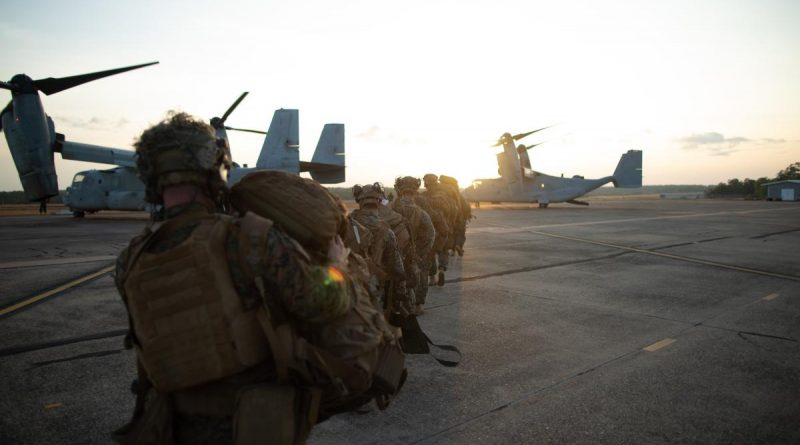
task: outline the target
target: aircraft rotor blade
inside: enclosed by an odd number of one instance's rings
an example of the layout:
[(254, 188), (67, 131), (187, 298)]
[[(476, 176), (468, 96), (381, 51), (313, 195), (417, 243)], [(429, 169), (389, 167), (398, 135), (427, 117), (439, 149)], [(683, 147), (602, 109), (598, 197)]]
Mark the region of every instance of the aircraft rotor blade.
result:
[(14, 111), (13, 110), (13, 101), (10, 101), (3, 109), (0, 113), (0, 131), (2, 131), (2, 117), (5, 113)]
[(243, 92), (239, 97), (226, 111), (217, 123), (217, 125), (222, 126), (228, 117), (236, 108), (240, 103), (250, 92)]
[(546, 127), (540, 128), (529, 132), (517, 134), (511, 137), (516, 141), (519, 140), (532, 134), (549, 128), (553, 126), (548, 126)]
[(160, 63), (156, 61), (148, 63), (126, 67), (91, 73), (61, 78), (53, 78), (51, 77), (34, 81), (34, 84), (38, 90), (47, 95), (53, 94), (82, 84), (95, 80), (132, 70)]
[(520, 145), (517, 147), (523, 147), (527, 150), (531, 150), (530, 149), (535, 147), (544, 143), (545, 142), (540, 142), (540, 143), (529, 145), (531, 146)]
[(0, 88), (2, 88), (7, 89), (12, 91), (16, 91), (17, 89), (16, 85), (15, 85), (11, 83), (0, 81)]
[(257, 130), (247, 129), (238, 128), (227, 126), (223, 127), (227, 130), (230, 130), (248, 132), (255, 133), (265, 135), (268, 133), (266, 132)]

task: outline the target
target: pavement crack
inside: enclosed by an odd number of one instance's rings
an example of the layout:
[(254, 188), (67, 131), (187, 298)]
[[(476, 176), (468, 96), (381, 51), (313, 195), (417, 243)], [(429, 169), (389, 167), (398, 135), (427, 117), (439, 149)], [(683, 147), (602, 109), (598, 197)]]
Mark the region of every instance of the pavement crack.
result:
[(123, 351), (123, 349), (118, 349), (114, 350), (108, 350), (81, 354), (65, 358), (59, 359), (50, 360), (32, 363), (28, 370), (31, 370), (42, 367), (47, 365), (91, 358), (104, 357), (104, 356), (113, 355), (117, 354)]
[(648, 250), (654, 251), (672, 248), (693, 245), (710, 242), (728, 239), (733, 238), (730, 236), (726, 236), (722, 237), (719, 237), (688, 242), (680, 243), (673, 244), (664, 246), (655, 247)]
[(456, 278), (444, 281), (446, 283), (455, 283), (481, 280), (489, 278), (527, 272), (552, 268), (578, 264), (613, 258), (630, 253), (628, 252), (620, 252), (603, 256), (563, 262), (551, 264), (513, 269), (480, 275)]
[(607, 365), (639, 352), (638, 348), (637, 350), (626, 352), (589, 368), (550, 384), (527, 392), (511, 400), (477, 414), (469, 418), (456, 423), (427, 436), (417, 439), (409, 444), (417, 444), (437, 437), (487, 416), (505, 409), (530, 398), (538, 394), (560, 386), (583, 375), (601, 368)]
[(761, 239), (773, 236), (800, 231), (800, 228), (792, 228), (794, 229), (782, 230), (784, 231), (773, 232), (755, 236), (750, 237), (750, 239)]
[(774, 339), (785, 341), (794, 342), (798, 342), (798, 340), (796, 339), (785, 337), (767, 334), (753, 332), (745, 331), (737, 331), (737, 335), (744, 339), (746, 335), (755, 336)]
[(115, 330), (81, 336), (71, 337), (45, 342), (14, 346), (0, 349), (0, 357), (4, 357), (37, 350), (62, 346), (70, 344), (102, 339), (120, 336), (127, 335), (129, 329), (119, 329)]

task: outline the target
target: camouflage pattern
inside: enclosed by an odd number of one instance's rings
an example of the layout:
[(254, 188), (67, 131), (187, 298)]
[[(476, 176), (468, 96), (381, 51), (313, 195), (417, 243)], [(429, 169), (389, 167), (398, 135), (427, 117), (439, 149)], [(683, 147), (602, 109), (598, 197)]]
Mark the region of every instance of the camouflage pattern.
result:
[(466, 226), (472, 217), (470, 205), (462, 196), (456, 179), (442, 174), (439, 178), (440, 186), (446, 191), (455, 210), (453, 221), (453, 235), (450, 244), (447, 248), (457, 251), (463, 255), (463, 248), (466, 238), (465, 236)]
[(437, 238), (433, 250), (436, 260), (431, 262), (431, 268), (428, 275), (434, 275), (440, 272), (446, 271), (449, 260), (448, 248), (452, 244), (454, 223), (456, 210), (446, 190), (439, 184), (437, 175), (427, 174), (423, 178), (426, 190), (423, 194), (433, 209), (438, 212), (441, 217), (444, 230), (440, 232), (437, 226)]
[[(349, 308), (350, 298), (346, 283), (328, 280), (328, 267), (314, 264), (300, 245), (278, 228), (273, 228), (269, 231), (265, 250), (261, 256), (263, 262), (258, 266), (270, 301), (262, 299), (254, 282), (246, 278), (238, 259), (239, 247), (238, 243), (241, 226), (236, 218), (231, 226), (226, 249), (231, 276), (238, 291), (248, 309), (257, 304), (263, 304), (269, 307), (278, 304), (290, 315), (305, 322), (322, 322), (340, 316)], [(192, 221), (193, 217), (201, 217), (211, 211), (198, 204), (192, 204), (171, 212), (167, 217), (180, 216), (186, 221), (183, 225), (170, 233), (168, 237), (154, 241), (146, 248), (151, 252), (162, 252), (179, 244), (189, 236), (197, 223)], [(124, 301), (125, 298), (121, 280), (130, 263), (129, 253), (135, 245), (147, 241), (149, 228), (145, 233), (134, 239), (129, 247), (123, 250), (117, 261), (116, 284)]]
[(146, 187), (146, 201), (157, 204), (162, 204), (161, 192), (165, 186), (189, 183), (202, 187), (212, 198), (216, 198), (226, 187), (227, 173), (232, 164), (229, 148), (225, 140), (217, 139), (214, 129), (208, 124), (185, 113), (170, 112), (166, 119), (144, 131), (135, 144), (138, 175)]
[[(258, 268), (260, 281), (267, 292), (262, 293), (258, 290), (256, 282), (244, 272), (245, 267), (240, 262), (239, 245), (241, 226), (239, 218), (234, 218), (229, 228), (225, 250), (232, 279), (245, 307), (253, 308), (257, 305), (265, 305), (274, 316), (287, 316), (307, 324), (321, 323), (340, 316), (348, 310), (351, 304), (351, 297), (346, 281), (329, 280), (328, 267), (312, 264), (308, 256), (299, 244), (280, 230), (274, 227), (268, 232), (264, 250), (260, 257), (260, 264), (248, 266)], [(181, 224), (162, 236), (153, 237), (157, 226), (150, 225), (121, 252), (116, 263), (115, 283), (123, 300), (127, 303), (124, 280), (135, 259), (129, 254), (145, 243), (145, 250), (154, 253), (165, 252), (187, 240), (194, 229), (199, 226), (197, 221), (215, 211), (197, 203), (193, 203), (168, 210), (167, 218), (180, 218)], [(230, 418), (216, 418), (175, 411), (172, 425), (176, 439), (188, 437), (192, 440), (177, 443), (214, 443), (221, 438), (228, 438), (223, 443), (230, 443)], [(258, 372), (243, 372), (195, 389), (201, 391), (208, 385), (246, 385), (274, 380), (275, 374), (272, 364), (268, 362), (263, 366), (257, 366)], [(131, 332), (129, 341), (136, 342), (135, 332)]]
[(413, 260), (416, 266), (414, 272), (416, 276), (415, 297), (417, 305), (423, 305), (426, 301), (428, 286), (427, 276), (430, 265), (430, 253), (436, 237), (436, 232), (430, 217), (423, 209), (416, 205), (414, 197), (416, 190), (412, 188), (403, 188), (400, 197), (392, 201), (392, 208), (403, 217), (410, 232), (415, 248)]
[[(404, 301), (407, 294), (406, 287), (406, 274), (403, 259), (398, 246), (396, 237), (389, 224), (380, 217), (377, 208), (373, 209), (356, 209), (351, 212), (349, 217), (368, 229), (371, 234), (371, 245), (367, 248), (368, 254), (373, 270), (373, 274), (379, 283), (379, 291), (381, 295), (383, 307), (387, 312), (387, 319), (392, 319), (389, 316), (408, 309), (397, 306)], [(392, 298), (398, 295), (402, 298)]]
[(365, 185), (364, 186), (356, 185), (352, 189), (354, 197), (357, 203), (361, 204), (369, 201), (378, 202), (386, 197), (385, 192), (381, 184), (376, 182), (376, 183)]

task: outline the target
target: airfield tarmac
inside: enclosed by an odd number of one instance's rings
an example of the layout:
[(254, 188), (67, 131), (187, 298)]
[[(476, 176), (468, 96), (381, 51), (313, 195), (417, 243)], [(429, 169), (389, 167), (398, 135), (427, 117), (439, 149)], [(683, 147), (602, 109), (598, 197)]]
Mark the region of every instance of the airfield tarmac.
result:
[[(409, 356), (409, 378), (399, 398), (384, 412), (339, 415), (314, 428), (311, 444), (702, 443), (800, 443), (800, 203), (750, 201), (621, 199), (591, 201), (589, 208), (556, 204), (545, 210), (520, 206), (493, 206), (475, 210), (464, 257), (453, 257), (445, 287), (431, 289), (422, 325), (434, 342), (458, 345), (464, 356), (458, 368), (444, 368), (428, 356)], [(0, 444), (109, 443), (109, 432), (127, 421), (134, 401), (128, 389), (134, 376), (133, 354), (121, 346), (127, 320), (109, 272), (114, 256), (143, 225), (142, 217), (0, 217)]]

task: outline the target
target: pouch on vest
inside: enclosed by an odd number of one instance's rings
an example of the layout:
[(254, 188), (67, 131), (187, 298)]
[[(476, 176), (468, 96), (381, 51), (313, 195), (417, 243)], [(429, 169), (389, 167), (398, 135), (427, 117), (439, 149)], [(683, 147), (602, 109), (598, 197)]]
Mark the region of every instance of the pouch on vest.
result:
[[(167, 251), (155, 253), (147, 252), (145, 242), (128, 271), (125, 281), (128, 308), (138, 340), (137, 354), (151, 382), (158, 391), (169, 392), (189, 388), (236, 374), (269, 358), (269, 351), (254, 311), (246, 311), (230, 277), (225, 248), (230, 218), (216, 215), (189, 222), (197, 224), (187, 239)], [(167, 235), (173, 230), (184, 229), (186, 221), (178, 219), (166, 222), (151, 237)]]
[(247, 386), (240, 390), (237, 399), (236, 414), (233, 421), (234, 434), (233, 445), (284, 445), (305, 444), (312, 426), (316, 423), (318, 410), (319, 392), (293, 386), (272, 383)]

